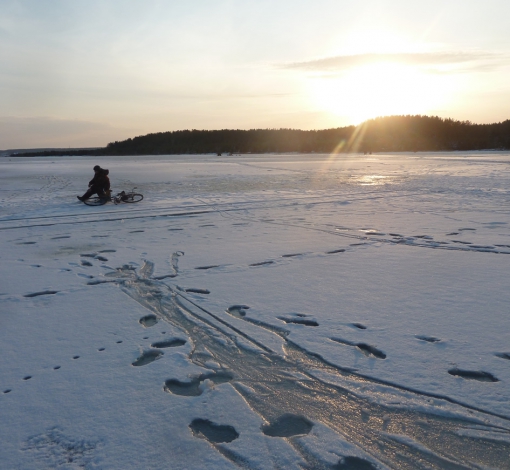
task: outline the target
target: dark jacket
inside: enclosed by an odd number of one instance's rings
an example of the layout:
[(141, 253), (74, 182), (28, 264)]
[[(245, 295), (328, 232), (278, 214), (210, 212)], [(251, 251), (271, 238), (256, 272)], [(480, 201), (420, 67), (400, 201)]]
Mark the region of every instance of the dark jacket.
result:
[(100, 189), (107, 192), (110, 188), (110, 181), (108, 175), (110, 170), (106, 169), (101, 169), (97, 171), (92, 179), (89, 183), (89, 187), (94, 187)]

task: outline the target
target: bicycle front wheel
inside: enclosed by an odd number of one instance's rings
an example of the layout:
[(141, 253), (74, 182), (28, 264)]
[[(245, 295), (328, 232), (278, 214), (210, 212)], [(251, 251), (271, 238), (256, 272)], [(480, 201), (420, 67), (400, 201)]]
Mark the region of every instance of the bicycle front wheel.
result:
[(123, 202), (130, 203), (135, 203), (140, 201), (143, 199), (143, 195), (136, 193), (132, 193), (128, 194), (125, 194), (127, 195), (123, 198), (122, 199)]
[(102, 197), (104, 198), (99, 197), (95, 196), (97, 197), (92, 197), (84, 200), (83, 202), (87, 205), (92, 206), (98, 206), (106, 204), (106, 203), (108, 200), (108, 198)]

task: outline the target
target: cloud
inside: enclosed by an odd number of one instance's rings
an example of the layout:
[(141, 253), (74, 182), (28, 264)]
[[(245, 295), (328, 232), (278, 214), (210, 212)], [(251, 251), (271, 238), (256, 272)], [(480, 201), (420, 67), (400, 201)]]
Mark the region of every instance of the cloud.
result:
[(505, 58), (500, 55), (483, 52), (431, 52), (429, 53), (388, 53), (384, 54), (374, 53), (369, 53), (349, 55), (345, 55), (300, 62), (289, 63), (280, 65), (280, 68), (315, 72), (337, 72), (364, 65), (385, 62), (390, 62), (413, 66), (419, 66), (427, 68), (443, 67), (448, 66), (461, 66), (471, 69), (484, 69), (495, 63), (502, 63)]
[(26, 117), (0, 116), (0, 149), (18, 149), (56, 147), (83, 147), (104, 146), (121, 134), (125, 135), (126, 131), (101, 123), (81, 120), (67, 119), (60, 119), (49, 117)]

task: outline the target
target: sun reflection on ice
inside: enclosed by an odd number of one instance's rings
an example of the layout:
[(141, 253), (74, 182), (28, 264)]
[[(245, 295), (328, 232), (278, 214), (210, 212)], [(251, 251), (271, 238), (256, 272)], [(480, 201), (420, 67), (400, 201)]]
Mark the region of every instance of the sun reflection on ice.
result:
[(388, 176), (376, 175), (365, 175), (361, 176), (352, 176), (352, 181), (359, 184), (360, 185), (383, 185), (389, 183), (390, 181)]

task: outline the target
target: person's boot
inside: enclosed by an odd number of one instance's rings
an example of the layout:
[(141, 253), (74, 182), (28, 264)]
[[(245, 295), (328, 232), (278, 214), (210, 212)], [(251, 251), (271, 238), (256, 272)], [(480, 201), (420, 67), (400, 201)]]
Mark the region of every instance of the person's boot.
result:
[(83, 197), (77, 196), (77, 200), (78, 199), (82, 202), (83, 202), (85, 198)]

